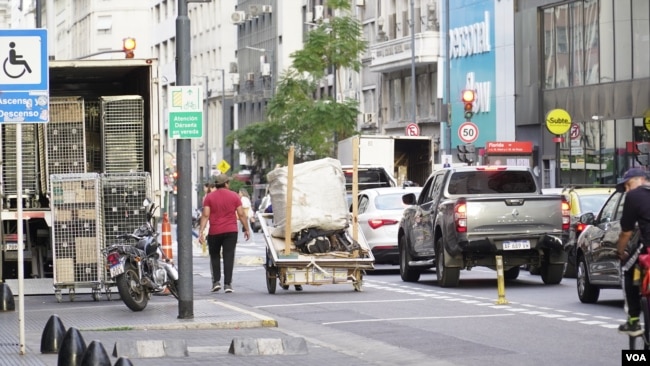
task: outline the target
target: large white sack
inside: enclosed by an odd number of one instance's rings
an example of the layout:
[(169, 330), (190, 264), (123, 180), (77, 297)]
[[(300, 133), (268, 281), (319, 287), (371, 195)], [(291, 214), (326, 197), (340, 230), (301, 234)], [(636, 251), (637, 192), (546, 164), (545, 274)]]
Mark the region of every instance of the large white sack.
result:
[[(348, 226), (349, 212), (345, 195), (345, 178), (339, 160), (327, 158), (294, 165), (291, 222), (291, 234), (295, 233), (308, 228), (317, 228), (323, 230), (336, 230), (343, 229)], [(275, 225), (270, 234), (275, 237), (284, 238), (285, 234), (288, 173), (287, 166), (275, 169), (267, 174), (267, 178), (273, 213), (273, 221)]]

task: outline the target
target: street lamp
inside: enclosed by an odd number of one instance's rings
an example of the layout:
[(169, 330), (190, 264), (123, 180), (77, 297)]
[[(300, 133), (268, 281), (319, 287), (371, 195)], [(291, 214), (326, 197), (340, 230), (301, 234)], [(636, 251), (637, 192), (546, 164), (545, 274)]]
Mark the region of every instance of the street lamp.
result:
[(211, 166), (210, 168), (209, 151), (210, 153), (209, 146), (209, 98), (211, 94), (209, 86), (209, 75), (192, 75), (192, 76), (204, 78), (205, 84), (206, 93), (205, 104), (205, 139), (205, 147), (206, 170), (205, 174), (206, 182), (209, 182), (211, 176), (210, 174)]

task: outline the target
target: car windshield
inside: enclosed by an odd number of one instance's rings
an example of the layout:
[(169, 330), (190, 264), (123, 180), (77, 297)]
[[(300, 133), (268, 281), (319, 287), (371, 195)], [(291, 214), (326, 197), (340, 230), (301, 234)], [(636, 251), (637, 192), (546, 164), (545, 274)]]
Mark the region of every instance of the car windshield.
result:
[[(383, 170), (379, 169), (358, 169), (357, 175), (358, 177), (358, 188), (360, 191), (365, 189), (385, 187), (389, 187), (394, 186)], [(346, 190), (351, 193), (352, 189), (352, 170), (344, 170), (344, 174), (346, 182)]]
[(579, 195), (580, 209), (582, 213), (588, 212), (597, 213), (603, 205), (609, 196), (609, 194), (604, 194), (600, 195)]
[[(399, 192), (401, 193), (388, 194), (380, 195), (375, 198), (375, 205), (378, 210), (398, 210), (403, 209), (407, 206), (402, 201), (402, 196), (407, 192)], [(416, 195), (417, 198), (417, 192)]]
[(536, 185), (531, 175), (528, 171), (514, 170), (498, 171), (480, 170), (478, 171), (473, 171), (455, 172), (451, 178), (448, 187), (449, 194), (457, 195), (468, 194), (483, 194), (506, 193), (536, 193)]

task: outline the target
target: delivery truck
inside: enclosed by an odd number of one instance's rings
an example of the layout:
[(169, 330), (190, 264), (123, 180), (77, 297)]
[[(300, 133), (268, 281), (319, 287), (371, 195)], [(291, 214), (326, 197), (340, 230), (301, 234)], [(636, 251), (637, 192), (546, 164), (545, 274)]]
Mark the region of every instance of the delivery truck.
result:
[[(89, 205), (106, 192), (91, 192), (87, 184), (79, 181), (68, 182), (58, 178), (70, 174), (133, 174), (137, 178), (146, 176), (146, 186), (139, 188), (134, 185), (130, 193), (120, 192), (136, 204), (136, 194), (148, 194), (161, 205), (163, 197), (163, 147), (159, 100), (160, 94), (158, 61), (154, 59), (116, 59), (112, 60), (63, 60), (49, 61), (49, 121), (45, 123), (26, 123), (21, 125), (22, 141), (22, 192), (16, 192), (16, 124), (2, 124), (0, 137), (2, 166), (0, 181), (2, 185), (1, 216), (2, 222), (0, 280), (17, 278), (17, 251), (20, 247), (17, 242), (17, 206), (23, 206), (23, 241), (26, 280), (48, 278), (51, 292), (54, 268), (53, 250), (95, 245), (102, 239), (88, 234), (82, 238), (78, 236), (53, 245), (53, 230), (74, 228), (97, 218), (105, 220), (110, 212), (99, 212), (100, 207)], [(84, 258), (78, 250), (65, 256), (71, 261), (71, 271), (86, 270), (81, 264), (91, 260), (100, 263), (100, 257)], [(60, 210), (59, 223), (53, 208), (56, 202), (69, 202), (79, 205), (74, 210)], [(99, 229), (91, 225), (91, 232), (97, 234), (113, 227)], [(125, 209), (122, 213), (132, 215), (138, 211)], [(55, 192), (51, 192), (52, 180), (56, 180)], [(95, 221), (100, 225), (109, 226), (103, 221)], [(112, 193), (118, 195), (118, 190), (113, 188)], [(74, 271), (69, 278), (76, 279)]]

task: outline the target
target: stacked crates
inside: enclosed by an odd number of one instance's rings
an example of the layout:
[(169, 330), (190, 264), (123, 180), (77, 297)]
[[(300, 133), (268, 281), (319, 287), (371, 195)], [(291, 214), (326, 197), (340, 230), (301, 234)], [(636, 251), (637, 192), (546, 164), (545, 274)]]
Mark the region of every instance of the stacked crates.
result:
[(21, 124), (22, 144), (21, 143), (22, 152), (22, 193), (19, 200), (17, 189), (17, 153), (16, 136), (17, 132), (15, 124), (2, 124), (2, 165), (4, 193), (4, 208), (15, 209), (20, 201), (25, 209), (35, 207), (37, 201), (40, 194), (40, 190), (38, 146), (38, 124)]
[(103, 284), (104, 276), (103, 243), (103, 226), (101, 204), (101, 180), (99, 174), (93, 173), (83, 174), (56, 174), (50, 176), (50, 184), (53, 225), (52, 233), (54, 272), (54, 286), (74, 286), (86, 284), (92, 287), (97, 287)]
[(88, 172), (94, 172), (101, 173), (102, 167), (102, 157), (101, 126), (99, 100), (87, 100), (86, 98), (84, 105), (85, 121), (86, 143), (86, 156)]
[(102, 186), (103, 194), (102, 198), (104, 223), (105, 227), (105, 242), (107, 246), (121, 242), (115, 237), (119, 235), (131, 233), (136, 229), (146, 222), (146, 208), (143, 204), (146, 198), (152, 199), (151, 178), (149, 172), (143, 172), (139, 173), (106, 173), (102, 174)]
[(86, 146), (84, 122), (84, 101), (82, 97), (56, 97), (51, 99), (50, 104), (50, 121), (46, 127), (47, 165), (47, 176), (54, 174), (86, 173)]
[(111, 96), (99, 97), (102, 131), (103, 173), (119, 173), (144, 172), (144, 99), (136, 94), (131, 96)]

